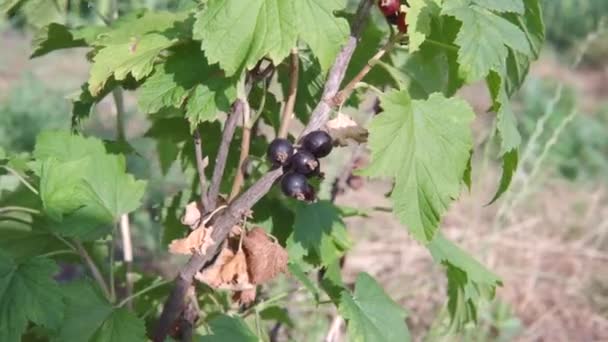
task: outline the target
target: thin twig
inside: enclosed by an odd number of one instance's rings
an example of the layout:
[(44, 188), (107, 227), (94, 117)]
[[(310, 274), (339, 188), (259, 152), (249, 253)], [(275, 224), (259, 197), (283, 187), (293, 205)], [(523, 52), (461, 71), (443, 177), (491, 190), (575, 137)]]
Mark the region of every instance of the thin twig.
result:
[(398, 41), (404, 37), (400, 34), (396, 34), (388, 40), (382, 48), (371, 58), (370, 58), (366, 64), (359, 72), (344, 88), (344, 89), (338, 92), (332, 101), (335, 106), (340, 106), (346, 101), (353, 91), (358, 83), (362, 81), (365, 76), (370, 72), (375, 64), (377, 64), (384, 55), (391, 50)]
[(250, 106), (247, 100), (245, 99), (243, 100), (242, 131), (243, 129), (240, 153), (238, 166), (237, 173), (234, 180), (229, 198), (229, 202), (233, 200), (240, 192), (244, 182), (245, 164), (247, 159), (249, 155), (251, 138), (251, 113)]
[[(211, 233), (211, 238), (215, 243), (207, 251), (205, 255), (195, 254), (181, 270), (175, 280), (175, 285), (165, 304), (153, 337), (154, 342), (163, 342), (172, 325), (182, 312), (185, 304), (184, 299), (188, 289), (192, 283), (194, 275), (206, 266), (211, 265), (219, 247), (227, 237), (232, 228), (250, 208), (264, 196), (284, 172), (279, 168), (268, 172), (263, 176), (246, 191), (238, 197), (224, 210), (218, 216), (215, 220), (214, 227)], [(374, 1), (370, 0), (362, 0), (357, 11), (353, 24), (350, 37), (337, 56), (328, 76), (321, 100), (313, 112), (311, 118), (302, 135), (320, 128), (328, 121), (331, 108), (326, 100), (334, 97), (338, 90), (355, 49)], [(209, 197), (211, 201), (216, 202), (216, 198)]]
[[(132, 295), (133, 290), (132, 267), (133, 259), (132, 240), (131, 242), (130, 224), (128, 214), (123, 214), (120, 219), (120, 223), (121, 239), (123, 247), (123, 259), (125, 263), (126, 269), (126, 296), (129, 297)], [(132, 304), (129, 300), (127, 303), (127, 307), (131, 310), (133, 309)]]
[(34, 193), (34, 194), (39, 195), (39, 193), (24, 177), (11, 167), (5, 165), (1, 165), (0, 168), (4, 169), (15, 176), (16, 177), (30, 190)]
[(207, 194), (208, 208), (207, 210), (213, 210), (217, 205), (217, 198), (219, 194), (220, 185), (222, 180), (229, 150), (239, 118), (243, 111), (244, 107), (243, 101), (241, 99), (237, 99), (233, 105), (232, 110), (225, 123), (221, 142), (216, 159), (214, 170), (210, 186)]
[(106, 297), (110, 301), (111, 297), (110, 291), (99, 269), (90, 256), (80, 241), (73, 241), (76, 249), (83, 260), (88, 267), (93, 277), (96, 281)]
[(200, 197), (202, 208), (203, 213), (207, 212), (209, 208), (209, 204), (208, 199), (206, 195), (205, 176), (205, 169), (207, 165), (207, 160), (203, 158), (202, 146), (202, 142), (199, 129), (198, 128), (194, 130), (193, 138), (194, 136), (195, 154), (196, 164), (199, 177), (200, 191), (201, 192)]
[(278, 134), (278, 138), (286, 138), (288, 134), (290, 121), (293, 115), (294, 108), (297, 95), (297, 90), (299, 75), (299, 54), (297, 48), (293, 48), (290, 55), (291, 56), (290, 71), (290, 82), (288, 95), (287, 100), (283, 109), (281, 120), (280, 128)]

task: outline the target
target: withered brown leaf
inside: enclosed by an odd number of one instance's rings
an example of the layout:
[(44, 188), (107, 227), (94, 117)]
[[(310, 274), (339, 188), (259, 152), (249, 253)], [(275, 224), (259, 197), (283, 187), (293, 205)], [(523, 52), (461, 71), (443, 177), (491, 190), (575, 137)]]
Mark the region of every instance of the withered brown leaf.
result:
[(348, 140), (351, 139), (359, 143), (363, 143), (367, 142), (368, 134), (368, 130), (358, 124), (349, 116), (339, 112), (335, 118), (326, 123), (326, 127), (334, 140), (334, 143), (343, 146), (348, 146)]
[(284, 248), (270, 238), (262, 228), (256, 227), (247, 233), (246, 237), (244, 238), (243, 245), (246, 256), (250, 282), (254, 284), (260, 284), (268, 281), (272, 279), (282, 272), (286, 270), (288, 258), (288, 254)]
[(171, 242), (169, 246), (169, 252), (175, 254), (183, 254), (190, 255), (194, 253), (205, 254), (208, 248), (213, 245), (215, 241), (212, 239), (211, 234), (213, 227), (206, 228), (201, 226), (200, 228), (193, 230), (187, 237), (180, 239), (176, 239)]

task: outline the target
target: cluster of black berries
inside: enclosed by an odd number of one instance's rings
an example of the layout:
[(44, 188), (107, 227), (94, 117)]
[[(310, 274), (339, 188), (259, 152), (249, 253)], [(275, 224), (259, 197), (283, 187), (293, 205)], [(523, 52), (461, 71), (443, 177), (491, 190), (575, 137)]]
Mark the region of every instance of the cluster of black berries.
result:
[(274, 167), (283, 167), (286, 173), (282, 178), (281, 183), (281, 189), (285, 195), (304, 201), (313, 201), (315, 197), (315, 189), (308, 183), (308, 178), (314, 176), (320, 176), (320, 164), (318, 158), (322, 158), (328, 155), (331, 151), (333, 147), (331, 136), (327, 132), (318, 130), (310, 133), (303, 137), (300, 145), (296, 150), (289, 140), (278, 138), (271, 142), (267, 150), (267, 157)]
[(387, 20), (391, 25), (396, 25), (398, 29), (401, 33), (407, 33), (406, 12), (401, 10), (401, 4), (400, 0), (378, 0), (378, 5), (383, 14)]

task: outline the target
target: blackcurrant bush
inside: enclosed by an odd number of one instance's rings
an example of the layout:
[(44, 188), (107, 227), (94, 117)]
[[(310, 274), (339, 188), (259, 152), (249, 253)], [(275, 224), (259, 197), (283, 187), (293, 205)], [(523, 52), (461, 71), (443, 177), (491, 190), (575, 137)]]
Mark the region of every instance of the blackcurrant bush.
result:
[(308, 201), (312, 201), (314, 198), (314, 190), (307, 180), (306, 176), (298, 173), (293, 172), (289, 172), (282, 177), (281, 184), (281, 188), (284, 194), (287, 196), (295, 198), (299, 200)]
[(275, 166), (281, 166), (285, 165), (292, 156), (294, 152), (294, 149), (290, 141), (286, 139), (277, 138), (271, 142), (267, 150), (267, 157), (270, 162)]
[(388, 16), (393, 14), (399, 11), (400, 5), (400, 1), (398, 0), (378, 0), (378, 5), (380, 9), (385, 16)]
[(290, 164), (291, 169), (298, 173), (305, 175), (309, 175), (319, 168), (319, 163), (315, 156), (311, 153), (306, 150), (300, 150), (292, 156), (290, 160)]
[(314, 131), (308, 134), (302, 139), (302, 143), (301, 145), (303, 149), (308, 151), (314, 155), (315, 157), (320, 158), (327, 156), (331, 151), (333, 147), (332, 142), (332, 138), (327, 132), (318, 130), (320, 131)]

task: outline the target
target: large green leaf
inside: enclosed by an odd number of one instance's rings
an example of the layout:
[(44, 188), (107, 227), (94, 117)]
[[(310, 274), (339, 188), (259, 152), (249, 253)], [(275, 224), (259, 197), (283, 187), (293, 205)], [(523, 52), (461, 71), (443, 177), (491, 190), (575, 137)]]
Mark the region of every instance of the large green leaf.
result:
[(294, 231), (287, 241), (287, 247), (292, 260), (297, 261), (306, 256), (313, 258), (319, 258), (318, 263), (324, 266), (331, 264), (342, 256), (344, 252), (350, 245), (344, 224), (341, 219), (339, 210), (330, 201), (321, 201), (311, 204), (299, 204), (296, 211), (295, 220)]
[(472, 143), (470, 124), (474, 117), (473, 111), (467, 103), (455, 98), (446, 98), (439, 94), (432, 94), (428, 100), (411, 100), (407, 91), (393, 91), (381, 96), (381, 103), (385, 113), (374, 118), (370, 126), (369, 144), (371, 149), (371, 163), (363, 173), (370, 176), (395, 178), (395, 186), (391, 195), (394, 205), (394, 214), (406, 225), (417, 240), (424, 242), (432, 240), (443, 214), (452, 200), (458, 196), (461, 188), (461, 181), (467, 166)]
[(519, 153), (517, 149), (507, 152), (503, 157), (502, 174), (498, 190), (488, 205), (494, 203), (498, 199), (505, 193), (509, 186), (512, 180), (514, 174), (517, 168), (518, 164)]
[(194, 29), (194, 38), (202, 40), (202, 48), (211, 63), (219, 63), (221, 67), (228, 75), (232, 75), (244, 69), (250, 69), (262, 58), (267, 56), (277, 65), (287, 56), (299, 37), (309, 45), (319, 59), (325, 71), (329, 66), (345, 40), (348, 26), (345, 20), (334, 16), (333, 11), (344, 7), (344, 0), (325, 1), (321, 0), (254, 0), (250, 1), (232, 0), (210, 0), (205, 8), (198, 14)]
[(59, 340), (69, 342), (89, 341), (94, 342), (115, 342), (146, 341), (144, 323), (125, 308), (116, 308), (112, 305), (96, 291), (88, 281), (79, 281), (62, 286), (62, 290), (66, 304), (64, 321), (59, 332)]
[(502, 285), (500, 279), (481, 264), (457, 246), (445, 238), (440, 233), (427, 246), (436, 262), (440, 263), (446, 267), (446, 273), (448, 277), (448, 307), (451, 317), (451, 327), (455, 330), (460, 330), (467, 323), (476, 320), (476, 308), (480, 300), (491, 300), (494, 296), (496, 287)]
[(442, 14), (452, 16), (463, 23), (455, 42), (459, 47), (458, 59), (463, 75), (470, 82), (484, 78), (492, 70), (500, 70), (505, 63), (510, 48), (525, 54), (531, 54), (530, 46), (525, 33), (517, 26), (500, 16), (497, 12), (510, 12), (514, 10), (523, 11), (523, 6), (521, 0), (516, 0), (505, 2), (501, 0), (486, 0), (482, 1), (472, 0), (446, 0), (443, 5)]
[(405, 322), (406, 312), (385, 293), (380, 285), (369, 275), (365, 273), (360, 273), (356, 280), (354, 293), (352, 294), (347, 291), (342, 292), (341, 300), (339, 306), (339, 310), (342, 315), (348, 322), (349, 341), (362, 342), (374, 341), (381, 342), (405, 342), (410, 340), (409, 332)]
[(97, 95), (103, 88), (108, 79), (113, 76), (117, 80), (124, 80), (130, 73), (135, 80), (140, 80), (148, 75), (153, 71), (154, 63), (161, 51), (175, 44), (178, 40), (168, 38), (161, 34), (151, 33), (138, 38), (133, 37), (131, 41), (119, 44), (109, 45), (103, 48), (95, 55), (90, 72), (89, 82), (89, 90), (92, 95)]
[(198, 338), (198, 342), (258, 342), (259, 338), (251, 331), (243, 320), (243, 319), (237, 316), (232, 316), (221, 314), (211, 319), (208, 323), (212, 334), (204, 336)]
[(57, 329), (61, 322), (64, 304), (58, 286), (52, 278), (58, 271), (57, 265), (51, 260), (44, 258), (34, 258), (21, 263), (16, 262), (0, 250), (0, 340), (4, 342), (16, 342), (21, 341), (21, 336), (25, 330), (29, 321), (50, 329)]
[(86, 138), (66, 132), (54, 131), (41, 133), (38, 138), (34, 154), (40, 164), (40, 193), (45, 213), (53, 220), (49, 224), (50, 228), (64, 235), (75, 236), (84, 239), (90, 239), (100, 236), (123, 214), (133, 211), (138, 207), (145, 190), (146, 182), (137, 180), (125, 172), (126, 167), (124, 157), (120, 155), (112, 155), (107, 153), (102, 141), (92, 138)]

